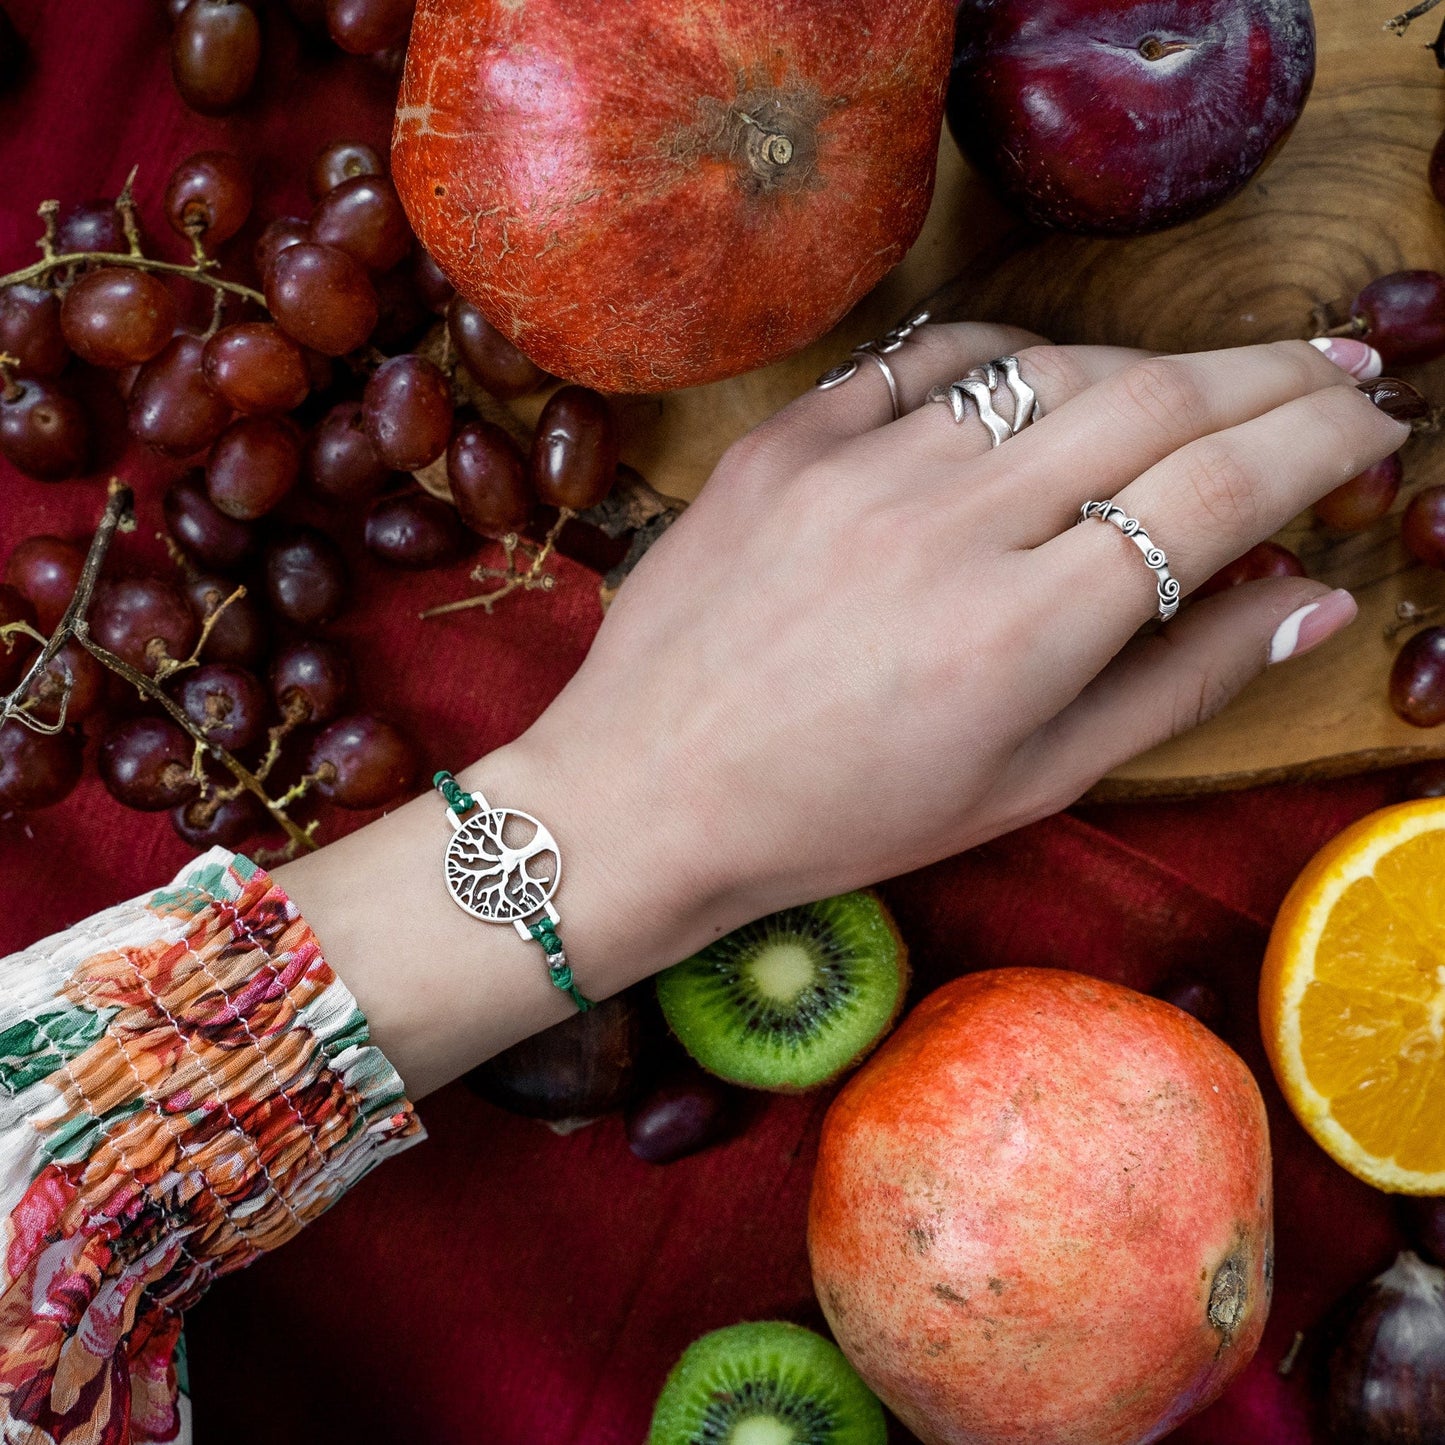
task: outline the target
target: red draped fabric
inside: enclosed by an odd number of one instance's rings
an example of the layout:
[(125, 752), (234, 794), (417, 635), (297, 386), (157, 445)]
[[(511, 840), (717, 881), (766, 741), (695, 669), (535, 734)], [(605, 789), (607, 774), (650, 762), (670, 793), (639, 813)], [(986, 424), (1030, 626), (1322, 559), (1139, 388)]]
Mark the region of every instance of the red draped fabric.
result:
[[(215, 1289), (188, 1325), (198, 1442), (443, 1445), (638, 1445), (666, 1370), (692, 1337), (728, 1322), (772, 1316), (820, 1324), (805, 1263), (804, 1222), (812, 1154), (827, 1095), (757, 1100), (740, 1138), (670, 1167), (645, 1166), (629, 1153), (617, 1118), (565, 1137), (504, 1114), (454, 1086), (421, 1105), (432, 1141), (382, 1169), (296, 1243)], [(1351, 820), (1387, 800), (1392, 783), (1377, 779), (1258, 791), (1191, 803), (1078, 810), (886, 886), (914, 954), (919, 992), (965, 969), (1005, 965), (1067, 965), (1147, 989), (1181, 969), (1215, 981), (1230, 1006), (1224, 1034), (1257, 1071), (1270, 1104), (1277, 1164), (1278, 1294), (1262, 1350), (1222, 1401), (1172, 1438), (1193, 1445), (1298, 1445), (1323, 1438), (1308, 1409), (1311, 1347), (1330, 1302), (1389, 1261), (1398, 1243), (1390, 1202), (1333, 1167), (1293, 1122), (1272, 1084), (1258, 1038), (1252, 992), (1269, 923), (1282, 893), (1313, 850)], [(346, 135), (384, 143), (391, 81), (366, 62), (302, 46), (284, 14), (267, 10), (265, 75), (251, 103), (224, 120), (189, 114), (171, 86), (161, 0), (4, 0), (37, 57), (26, 87), (0, 102), (0, 270), (33, 257), (35, 204), (115, 193), (134, 164), (144, 222), (161, 247), (182, 254), (158, 209), (165, 178), (176, 159), (208, 145), (232, 148), (256, 163), (258, 216), (305, 212), (304, 164), (323, 142)], [(419, 607), (463, 592), (465, 567), (417, 576), (390, 573), (358, 552), (356, 519), (343, 522), (360, 601), (334, 629), (359, 660), (362, 698), (424, 738), (429, 764), (455, 766), (520, 732), (577, 665), (599, 620), (594, 575), (568, 562), (557, 592), (515, 598), (490, 619), (478, 612), (421, 624)], [(62, 807), (0, 824), (0, 953), (169, 876), (188, 854), (164, 818), (121, 810), (90, 777)], [(102, 504), (100, 479), (41, 485), (0, 467), (0, 556), (35, 531), (86, 537)], [(173, 469), (115, 447), (103, 463), (137, 485), (142, 524), (120, 553), (158, 566), (159, 489)], [(1298, 1330), (1307, 1336), (1300, 1363), (1286, 1378), (1277, 1370)], [(245, 257), (254, 222), (225, 252)]]

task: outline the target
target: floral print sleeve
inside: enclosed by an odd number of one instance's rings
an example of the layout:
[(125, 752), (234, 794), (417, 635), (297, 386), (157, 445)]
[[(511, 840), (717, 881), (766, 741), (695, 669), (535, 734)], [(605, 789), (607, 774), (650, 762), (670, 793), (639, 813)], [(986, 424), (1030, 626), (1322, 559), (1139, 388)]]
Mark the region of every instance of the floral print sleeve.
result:
[(419, 1140), (423, 1133), (397, 1073), (369, 1040), (367, 1022), (290, 900), (265, 871), (219, 848), (190, 864), (170, 886), (97, 915), (0, 963), (0, 1426), (0, 1439), (32, 1445), (143, 1445), (191, 1441), (181, 1330), (183, 1312), (213, 1280), (291, 1238), (383, 1159)]

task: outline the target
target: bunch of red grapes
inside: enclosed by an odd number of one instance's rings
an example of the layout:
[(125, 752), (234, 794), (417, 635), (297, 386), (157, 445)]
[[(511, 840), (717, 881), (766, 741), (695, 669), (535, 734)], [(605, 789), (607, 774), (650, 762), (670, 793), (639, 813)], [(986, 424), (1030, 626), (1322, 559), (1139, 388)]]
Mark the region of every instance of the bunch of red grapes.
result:
[[(1427, 269), (1388, 274), (1370, 283), (1350, 303), (1348, 321), (1334, 332), (1364, 339), (1380, 353), (1387, 368), (1420, 364), (1445, 356), (1445, 275)], [(1398, 717), (1414, 726), (1433, 727), (1445, 722), (1445, 627), (1432, 626), (1415, 633), (1399, 650), (1389, 680), (1389, 700)], [(1361, 532), (1389, 515), (1403, 483), (1403, 468), (1397, 452), (1317, 501), (1314, 510), (1318, 523), (1333, 534)], [(1423, 488), (1410, 499), (1401, 517), (1401, 541), (1412, 558), (1428, 566), (1445, 570), (1445, 485)], [(1277, 543), (1266, 541), (1223, 569), (1199, 589), (1200, 596), (1256, 578), (1306, 574), (1297, 555)], [(1445, 140), (1443, 136), (1431, 162), (1431, 185), (1445, 205)]]
[[(190, 657), (217, 606), (196, 667), (179, 671), (165, 686), (207, 740), (245, 760), (266, 754), (275, 728), (313, 732), (304, 774), (318, 794), (343, 807), (381, 807), (408, 791), (420, 769), (415, 747), (390, 724), (371, 714), (342, 715), (352, 684), (347, 658), (319, 633), (347, 606), (349, 580), (342, 551), (325, 528), (277, 523), (276, 508), (298, 488), (329, 505), (340, 520), (363, 512), (365, 547), (386, 563), (415, 569), (444, 565), (492, 539), (601, 503), (618, 475), (617, 431), (605, 399), (584, 387), (562, 387), (547, 400), (528, 453), (507, 428), (457, 405), (451, 371), (408, 348), (445, 325), (445, 360), (499, 401), (538, 389), (548, 378), (449, 286), (416, 242), (379, 156), (366, 145), (345, 141), (325, 148), (310, 167), (313, 215), (271, 220), (253, 250), (265, 308), (221, 294), (208, 330), (183, 325), (175, 288), (206, 284), (197, 274), (174, 279), (138, 267), (126, 233), (129, 211), (107, 203), (78, 206), (52, 224), (55, 254), (92, 256), (0, 290), (0, 452), (20, 471), (43, 482), (82, 474), (93, 460), (93, 421), (82, 398), (103, 373), (123, 398), (130, 435), (159, 454), (193, 463), (166, 491), (163, 508), (180, 575), (103, 578), (88, 614), (94, 640), (151, 677)], [(194, 739), (158, 710), (112, 720), (105, 668), (71, 640), (31, 687), (26, 710), (54, 725), (64, 697), (66, 730), (45, 736), (16, 723), (0, 728), (0, 812), (25, 811), (60, 801), (80, 777), (84, 724), (100, 724), (99, 771), (111, 794), (129, 807), (170, 810), (178, 832), (194, 845), (237, 844), (268, 821), (255, 796), (197, 782)], [(202, 259), (241, 230), (252, 209), (248, 171), (231, 154), (208, 150), (181, 162), (166, 186), (165, 215)], [(79, 581), (83, 550), (65, 539), (31, 537), (9, 557), (0, 589), (0, 624), (22, 621), (50, 633)], [(17, 685), (36, 649), (22, 640), (0, 652), (0, 695)], [(408, 473), (442, 463), (455, 506), (421, 488)]]
[[(177, 90), (188, 106), (205, 115), (221, 115), (237, 107), (253, 89), (262, 60), (263, 32), (254, 0), (163, 0), (172, 25), (171, 68)], [(286, 8), (305, 32), (328, 36), (343, 52), (369, 57), (388, 71), (400, 70), (417, 0), (285, 0)]]

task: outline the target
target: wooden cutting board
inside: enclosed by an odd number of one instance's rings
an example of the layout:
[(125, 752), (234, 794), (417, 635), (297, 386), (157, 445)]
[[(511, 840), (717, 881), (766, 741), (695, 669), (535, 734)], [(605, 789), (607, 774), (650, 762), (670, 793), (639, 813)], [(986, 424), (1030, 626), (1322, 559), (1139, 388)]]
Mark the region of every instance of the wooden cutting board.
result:
[[(1312, 308), (1345, 302), (1372, 277), (1404, 267), (1445, 268), (1445, 217), (1425, 181), (1428, 156), (1445, 123), (1445, 79), (1424, 47), (1437, 28), (1428, 16), (1402, 40), (1381, 31), (1393, 0), (1315, 0), (1321, 59), (1314, 93), (1299, 126), (1273, 164), (1229, 205), (1189, 227), (1131, 241), (1101, 241), (1027, 234), (972, 175), (945, 132), (935, 200), (922, 236), (901, 266), (830, 337), (782, 364), (706, 388), (622, 401), (626, 458), (661, 491), (691, 499), (729, 442), (800, 393), (855, 342), (878, 334), (943, 283), (968, 273), (970, 297), (958, 317), (1014, 321), (1063, 342), (1116, 343), (1174, 352), (1310, 334)], [(1309, 657), (1271, 671), (1211, 723), (1130, 763), (1099, 785), (1100, 797), (1176, 796), (1290, 778), (1336, 775), (1445, 753), (1445, 728), (1420, 731), (1397, 721), (1385, 702), (1386, 677), (1399, 640), (1385, 637), (1398, 603), (1445, 604), (1445, 575), (1408, 564), (1392, 517), (1361, 536), (1332, 541), (1312, 529), (1306, 516), (1279, 535), (1321, 580), (1354, 588), (1362, 615), (1348, 632)], [(1407, 492), (1445, 481), (1445, 439), (1417, 438), (1407, 448)], [(1408, 373), (1438, 401), (1445, 401), (1445, 363)]]

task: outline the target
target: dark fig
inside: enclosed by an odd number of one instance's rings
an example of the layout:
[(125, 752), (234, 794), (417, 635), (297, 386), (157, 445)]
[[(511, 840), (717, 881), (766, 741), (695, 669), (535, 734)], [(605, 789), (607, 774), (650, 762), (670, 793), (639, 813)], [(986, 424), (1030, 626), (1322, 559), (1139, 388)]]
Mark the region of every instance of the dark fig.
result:
[(609, 999), (505, 1050), (466, 1075), (466, 1083), (475, 1093), (514, 1113), (553, 1122), (597, 1117), (627, 1102), (636, 1084), (641, 1037), (640, 1014), (631, 999), (625, 993)]
[(1328, 1372), (1327, 1409), (1330, 1432), (1339, 1445), (1436, 1445), (1445, 1438), (1445, 1271), (1427, 1264), (1410, 1251), (1402, 1252), (1391, 1267), (1366, 1287), (1331, 1357)]

